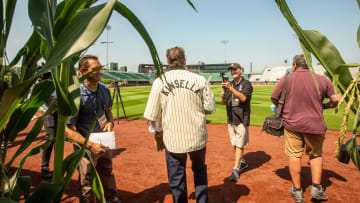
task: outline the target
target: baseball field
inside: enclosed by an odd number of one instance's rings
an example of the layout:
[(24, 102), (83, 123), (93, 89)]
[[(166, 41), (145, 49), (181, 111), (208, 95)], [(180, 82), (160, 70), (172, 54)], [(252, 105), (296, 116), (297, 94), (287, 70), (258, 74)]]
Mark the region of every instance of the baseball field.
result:
[[(141, 86), (135, 87), (120, 88), (120, 94), (122, 97), (125, 110), (126, 114), (128, 118), (143, 118), (143, 113), (145, 109), (146, 104), (151, 88), (150, 86)], [(253, 86), (253, 93), (251, 103), (251, 119), (250, 124), (257, 126), (262, 126), (265, 117), (273, 114), (270, 108), (271, 104), (270, 95), (275, 86)], [(216, 113), (212, 115), (207, 116), (208, 123), (226, 124), (226, 118), (226, 110), (225, 105), (221, 104), (220, 94), (222, 90), (222, 86), (211, 86), (212, 90), (214, 93), (216, 101)], [(339, 130), (342, 121), (344, 105), (342, 105), (338, 113), (335, 114), (334, 109), (328, 109), (324, 111), (325, 120), (329, 129), (334, 130)], [(353, 121), (354, 115), (350, 114), (348, 126), (351, 128), (353, 125)], [(119, 100), (119, 116), (124, 117), (123, 111)], [(113, 110), (114, 118), (117, 114), (116, 109), (116, 101), (114, 101)]]
[[(207, 117), (208, 141), (206, 150), (206, 161), (208, 173), (209, 202), (216, 203), (232, 203), (236, 202), (263, 203), (294, 202), (289, 193), (289, 188), (292, 184), (288, 168), (288, 159), (284, 152), (284, 140), (261, 132), (261, 125), (265, 116), (272, 114), (270, 108), (270, 96), (273, 86), (255, 86), (253, 95), (250, 134), (250, 143), (245, 149), (245, 159), (250, 166), (241, 173), (238, 182), (234, 183), (229, 180), (233, 165), (234, 157), (234, 151), (230, 143), (226, 123), (225, 108), (220, 102), (221, 86), (212, 86), (217, 102), (217, 114)], [(153, 135), (148, 132), (148, 124), (146, 120), (141, 119), (151, 87), (130, 87), (120, 89), (128, 120), (123, 118), (115, 122), (116, 148), (112, 150), (113, 154), (113, 170), (116, 180), (118, 198), (124, 203), (150, 203), (155, 202), (164, 203), (173, 202), (167, 178), (166, 164), (164, 151), (156, 151)], [(360, 202), (360, 173), (352, 162), (345, 164), (338, 162), (334, 155), (335, 145), (339, 132), (335, 130), (327, 130), (323, 151), (324, 162), (323, 167), (322, 184), (325, 188), (330, 202), (340, 202), (355, 203)], [(30, 176), (32, 189), (41, 183), (40, 172), (41, 155), (37, 154), (28, 158), (20, 175)], [(306, 203), (312, 201), (309, 196), (311, 185), (311, 170), (308, 163), (309, 158), (305, 155), (302, 161), (301, 181)], [(79, 187), (77, 180), (78, 176), (76, 172), (62, 198), (62, 202), (78, 202)], [(12, 157), (34, 124), (33, 120), (26, 129), (18, 135), (16, 139), (8, 148), (8, 157)], [(188, 198), (190, 203), (196, 202), (195, 197), (191, 161), (188, 160), (186, 171), (188, 187)], [(325, 111), (328, 127), (336, 130), (340, 124), (342, 114), (334, 115), (332, 109)], [(65, 157), (74, 151), (71, 143), (65, 143)], [(45, 138), (43, 130), (30, 148), (38, 144)], [(15, 160), (12, 166), (12, 170), (17, 167), (22, 155)], [(116, 104), (112, 112), (116, 117)], [(122, 109), (120, 104), (120, 116), (123, 117)], [(52, 158), (49, 166), (52, 168)]]

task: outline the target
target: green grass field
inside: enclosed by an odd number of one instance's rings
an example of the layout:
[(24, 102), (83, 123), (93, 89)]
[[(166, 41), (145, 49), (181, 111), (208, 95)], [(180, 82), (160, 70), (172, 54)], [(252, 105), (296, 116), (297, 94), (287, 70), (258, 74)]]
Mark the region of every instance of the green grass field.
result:
[[(132, 87), (120, 88), (121, 94), (123, 100), (126, 113), (128, 118), (143, 118), (143, 115), (147, 101), (148, 96), (150, 92), (151, 88), (150, 86), (143, 86), (139, 87)], [(255, 125), (262, 126), (265, 117), (273, 114), (270, 109), (271, 102), (270, 97), (271, 93), (275, 86), (254, 86), (253, 96), (251, 102), (251, 119), (250, 124)], [(226, 112), (225, 105), (221, 104), (220, 95), (222, 90), (221, 86), (211, 86), (212, 89), (215, 95), (216, 101), (216, 113), (212, 115), (207, 116), (208, 122), (213, 123), (226, 123)], [(328, 129), (337, 130), (339, 129), (342, 121), (344, 104), (336, 115), (333, 109), (325, 110), (324, 113), (326, 124), (327, 122)], [(349, 129), (352, 129), (353, 125), (354, 115), (350, 115), (349, 122)], [(114, 99), (113, 110), (113, 114), (116, 118), (116, 102)], [(119, 113), (120, 117), (124, 117), (120, 102), (119, 103)]]

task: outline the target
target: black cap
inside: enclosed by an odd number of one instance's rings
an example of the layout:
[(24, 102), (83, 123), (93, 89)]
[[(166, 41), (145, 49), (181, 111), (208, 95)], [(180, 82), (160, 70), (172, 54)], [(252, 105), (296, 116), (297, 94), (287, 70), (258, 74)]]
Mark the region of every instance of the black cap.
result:
[(237, 68), (241, 69), (243, 68), (239, 65), (241, 64), (235, 63), (234, 63), (232, 64), (228, 67), (228, 70), (233, 69), (239, 69)]

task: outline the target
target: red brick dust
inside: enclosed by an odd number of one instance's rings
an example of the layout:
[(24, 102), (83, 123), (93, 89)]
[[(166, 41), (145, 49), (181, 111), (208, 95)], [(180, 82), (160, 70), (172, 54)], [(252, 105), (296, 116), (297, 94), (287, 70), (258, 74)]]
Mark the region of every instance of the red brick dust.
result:
[[(228, 136), (227, 125), (221, 124), (208, 124), (208, 140), (206, 156), (206, 160), (208, 171), (209, 202), (221, 203), (234, 202), (294, 202), (289, 193), (289, 188), (292, 184), (288, 168), (288, 159), (284, 152), (284, 140), (261, 132), (261, 127), (250, 126), (250, 144), (245, 149), (245, 158), (249, 166), (246, 170), (242, 172), (237, 183), (229, 181), (230, 176), (234, 162), (235, 153)], [(146, 120), (120, 120), (119, 124), (115, 123), (116, 141), (117, 149), (113, 150), (113, 169), (116, 179), (117, 191), (118, 198), (123, 202), (137, 202), (141, 203), (150, 202), (172, 202), (172, 197), (168, 182), (164, 150), (157, 153), (154, 143), (154, 136), (148, 132), (148, 125)], [(334, 155), (338, 131), (327, 131), (325, 140), (323, 156), (324, 164), (322, 183), (326, 190), (328, 197), (328, 202), (360, 202), (360, 173), (352, 162), (345, 164), (338, 162)], [(40, 177), (40, 170), (41, 154), (28, 158), (23, 168), (22, 175), (30, 175), (33, 189), (42, 181)], [(304, 191), (305, 202), (310, 202), (311, 174), (308, 157), (304, 156), (302, 163), (301, 180)], [(78, 202), (79, 187), (77, 182), (78, 174), (75, 173), (63, 197), (62, 202)], [(191, 162), (188, 158), (186, 170), (189, 202), (196, 202), (195, 197)], [(8, 159), (20, 145), (26, 134), (31, 128), (31, 124), (9, 147)], [(65, 156), (73, 151), (72, 144), (65, 143)], [(36, 138), (40, 140), (44, 138), (44, 131)], [(17, 167), (18, 158), (12, 166)]]

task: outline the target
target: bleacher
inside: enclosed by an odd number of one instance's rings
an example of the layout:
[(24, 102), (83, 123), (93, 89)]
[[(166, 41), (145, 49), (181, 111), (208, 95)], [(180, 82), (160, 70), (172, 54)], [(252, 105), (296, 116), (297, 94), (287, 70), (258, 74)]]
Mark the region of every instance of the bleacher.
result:
[(103, 78), (108, 79), (112, 79), (118, 81), (132, 81), (145, 82), (149, 82), (151, 78), (143, 74), (137, 73), (122, 72), (112, 71), (104, 71), (103, 74)]
[[(275, 67), (265, 67), (265, 68), (261, 74), (253, 74), (251, 75), (249, 80), (252, 82), (266, 83), (270, 82), (271, 83), (277, 82), (289, 71), (291, 71), (292, 67), (290, 66), (279, 66)], [(320, 65), (313, 65), (314, 72), (321, 75), (324, 75), (325, 71), (325, 69)]]

